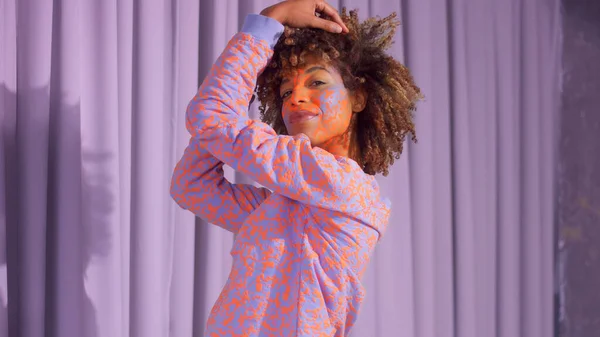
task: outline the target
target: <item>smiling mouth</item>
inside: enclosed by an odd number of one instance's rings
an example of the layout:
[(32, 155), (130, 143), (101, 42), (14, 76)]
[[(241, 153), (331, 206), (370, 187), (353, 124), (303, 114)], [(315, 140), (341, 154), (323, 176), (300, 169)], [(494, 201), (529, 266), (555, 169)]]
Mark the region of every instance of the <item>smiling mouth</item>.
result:
[(289, 121), (292, 124), (308, 121), (313, 119), (318, 116), (318, 113), (314, 113), (309, 111), (299, 111), (291, 114)]

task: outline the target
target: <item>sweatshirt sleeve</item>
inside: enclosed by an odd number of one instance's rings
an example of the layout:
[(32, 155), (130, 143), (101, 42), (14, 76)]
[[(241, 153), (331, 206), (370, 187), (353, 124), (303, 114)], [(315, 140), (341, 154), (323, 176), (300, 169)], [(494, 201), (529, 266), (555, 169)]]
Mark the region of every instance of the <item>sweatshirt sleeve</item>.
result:
[(171, 194), (174, 200), (184, 209), (188, 209), (198, 216), (207, 221), (236, 234), (246, 217), (264, 201), (271, 193), (268, 189), (242, 184), (232, 184), (224, 178), (223, 164), (206, 150), (200, 146), (198, 139), (191, 139), (181, 159), (175, 167), (171, 183)]
[(249, 118), (247, 112), (248, 103), (253, 93), (258, 76), (273, 56), (273, 47), (283, 30), (283, 26), (273, 19), (258, 15), (248, 15), (241, 31), (232, 38), (209, 72), (187, 109), (187, 129), (196, 140), (215, 157), (275, 192), (303, 203), (330, 209), (346, 211), (363, 209), (368, 206), (370, 182), (357, 164), (344, 158), (335, 156), (319, 148), (313, 148), (308, 137), (302, 133), (296, 136), (277, 135), (269, 125)]

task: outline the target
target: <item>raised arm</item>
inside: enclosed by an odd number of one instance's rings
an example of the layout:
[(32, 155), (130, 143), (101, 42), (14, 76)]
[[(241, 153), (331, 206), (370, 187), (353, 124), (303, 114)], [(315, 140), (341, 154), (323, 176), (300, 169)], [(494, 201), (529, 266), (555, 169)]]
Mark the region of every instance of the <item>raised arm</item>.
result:
[(256, 208), (270, 195), (270, 191), (266, 189), (244, 184), (233, 184), (225, 179), (223, 169), (223, 163), (218, 160), (207, 151), (198, 145), (198, 139), (192, 139), (174, 170), (171, 183), (171, 194), (173, 198), (182, 208), (187, 209), (207, 221), (234, 233), (237, 233), (241, 225), (248, 215)]
[(194, 138), (215, 157), (247, 175), (275, 192), (304, 203), (335, 210), (356, 211), (369, 207), (373, 199), (372, 179), (367, 177), (356, 163), (343, 157), (336, 157), (322, 149), (312, 148), (309, 138), (302, 134), (293, 137), (277, 135), (269, 125), (247, 118), (247, 106), (255, 85), (256, 79), (273, 55), (272, 47), (283, 31), (283, 26), (275, 20), (261, 15), (249, 15), (241, 32), (234, 36), (213, 66), (187, 110), (187, 128)]

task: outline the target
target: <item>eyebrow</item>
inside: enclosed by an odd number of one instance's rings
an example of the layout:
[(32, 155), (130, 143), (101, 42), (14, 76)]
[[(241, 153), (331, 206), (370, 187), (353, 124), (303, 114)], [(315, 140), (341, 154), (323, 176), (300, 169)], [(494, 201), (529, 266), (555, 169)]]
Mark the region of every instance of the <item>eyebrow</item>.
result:
[[(329, 72), (325, 67), (319, 66), (314, 66), (310, 68), (306, 71), (306, 73), (310, 73), (314, 72), (318, 70), (323, 70), (329, 73)], [(289, 78), (284, 78), (280, 84), (281, 85), (285, 84), (285, 83), (289, 82)]]

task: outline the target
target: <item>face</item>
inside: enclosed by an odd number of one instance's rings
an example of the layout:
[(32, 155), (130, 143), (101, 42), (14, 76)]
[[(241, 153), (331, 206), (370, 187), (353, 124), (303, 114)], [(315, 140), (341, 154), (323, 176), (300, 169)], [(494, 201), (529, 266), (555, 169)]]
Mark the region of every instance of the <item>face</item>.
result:
[(283, 78), (280, 87), (280, 96), (282, 100), (282, 116), (289, 135), (303, 133), (310, 139), (313, 146), (324, 147), (343, 136), (348, 128), (354, 112), (358, 112), (364, 109), (364, 95), (351, 92), (345, 88), (342, 78), (335, 67), (314, 56), (306, 56), (304, 66), (293, 70)]

